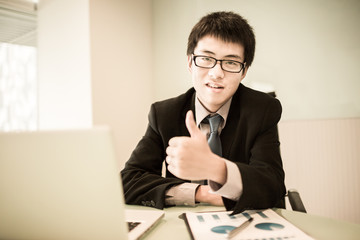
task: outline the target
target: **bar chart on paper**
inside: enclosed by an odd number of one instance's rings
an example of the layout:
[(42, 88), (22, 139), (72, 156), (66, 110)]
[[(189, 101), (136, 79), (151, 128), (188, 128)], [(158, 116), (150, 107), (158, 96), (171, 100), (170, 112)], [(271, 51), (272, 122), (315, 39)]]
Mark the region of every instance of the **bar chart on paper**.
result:
[(187, 212), (185, 215), (187, 219), (188, 226), (191, 232), (192, 237), (196, 240), (207, 239), (228, 239), (229, 232), (242, 224), (252, 217), (254, 221), (232, 239), (239, 240), (253, 240), (257, 239), (266, 240), (286, 240), (298, 239), (306, 240), (308, 239), (313, 239), (281, 217), (272, 210), (268, 208), (267, 210), (257, 211), (248, 211), (235, 215), (231, 215), (231, 212), (203, 212), (199, 213)]

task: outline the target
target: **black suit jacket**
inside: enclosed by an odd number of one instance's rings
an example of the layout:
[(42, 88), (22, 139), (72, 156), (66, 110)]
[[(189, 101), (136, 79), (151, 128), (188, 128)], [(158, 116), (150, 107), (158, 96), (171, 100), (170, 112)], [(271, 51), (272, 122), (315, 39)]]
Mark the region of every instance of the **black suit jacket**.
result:
[[(283, 203), (279, 205), (285, 194), (284, 175), (279, 147), (277, 124), (280, 119), (282, 110), (280, 102), (267, 94), (250, 89), (240, 84), (232, 100), (226, 124), (220, 135), (224, 158), (236, 163), (240, 171), (243, 184), (243, 192), (238, 202), (223, 198), (226, 209), (231, 210), (237, 213), (247, 209), (255, 209), (276, 207), (283, 207)], [(171, 187), (186, 182), (174, 176), (166, 169), (166, 178), (161, 177), (162, 164), (165, 159), (169, 140), (176, 136), (189, 136), (185, 123), (185, 115), (188, 110), (195, 110), (195, 91), (192, 87), (186, 93), (174, 98), (152, 104), (149, 116), (149, 123), (145, 134), (136, 147), (121, 173), (122, 177), (126, 203), (156, 207), (161, 209), (165, 207), (165, 191)]]

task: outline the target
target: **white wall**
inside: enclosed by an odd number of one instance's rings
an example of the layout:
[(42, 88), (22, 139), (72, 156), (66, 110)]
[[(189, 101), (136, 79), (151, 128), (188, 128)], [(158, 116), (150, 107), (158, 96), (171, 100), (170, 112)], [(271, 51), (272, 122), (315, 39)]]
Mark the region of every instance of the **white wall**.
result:
[(88, 127), (92, 126), (91, 89), (90, 74), (90, 53), (89, 24), (89, 5), (87, 0), (46, 0), (39, 2), (38, 11), (38, 64), (39, 70), (38, 75), (39, 129), (68, 128)]
[(113, 130), (119, 164), (119, 169), (121, 169), (145, 131), (147, 123), (147, 115), (152, 101), (151, 38), (152, 23), (151, 18), (151, 0), (128, 1), (124, 0), (44, 0), (39, 2), (38, 13), (38, 26), (39, 76), (39, 129), (80, 128), (87, 128), (97, 125), (109, 125)]
[(91, 43), (91, 65), (92, 87), (93, 115), (94, 125), (110, 125), (114, 132), (119, 162), (119, 168), (121, 169), (145, 131), (147, 124), (147, 117), (152, 101), (152, 93), (151, 44), (152, 40), (151, 1), (147, 0), (124, 1), (114, 0), (90, 0)]

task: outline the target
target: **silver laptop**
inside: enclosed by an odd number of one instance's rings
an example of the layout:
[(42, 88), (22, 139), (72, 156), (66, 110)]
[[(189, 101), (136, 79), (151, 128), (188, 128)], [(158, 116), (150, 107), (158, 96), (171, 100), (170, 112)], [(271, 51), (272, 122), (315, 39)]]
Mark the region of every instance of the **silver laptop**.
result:
[[(163, 211), (157, 210), (124, 210), (124, 200), (120, 175), (117, 171), (115, 153), (111, 133), (108, 128), (98, 128), (85, 130), (49, 131), (14, 133), (0, 133), (0, 239), (131, 239), (138, 239), (164, 215)], [(131, 220), (131, 224), (126, 222), (125, 217)], [(136, 226), (129, 232), (129, 226)]]

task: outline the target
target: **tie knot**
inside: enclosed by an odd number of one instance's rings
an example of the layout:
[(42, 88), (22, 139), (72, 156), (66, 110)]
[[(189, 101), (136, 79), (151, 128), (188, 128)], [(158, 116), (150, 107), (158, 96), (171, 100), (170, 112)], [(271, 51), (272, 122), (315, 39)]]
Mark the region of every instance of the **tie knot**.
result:
[(217, 132), (220, 124), (222, 120), (222, 117), (218, 114), (216, 114), (212, 116), (209, 115), (207, 118), (208, 121), (210, 126), (210, 131), (213, 132)]

